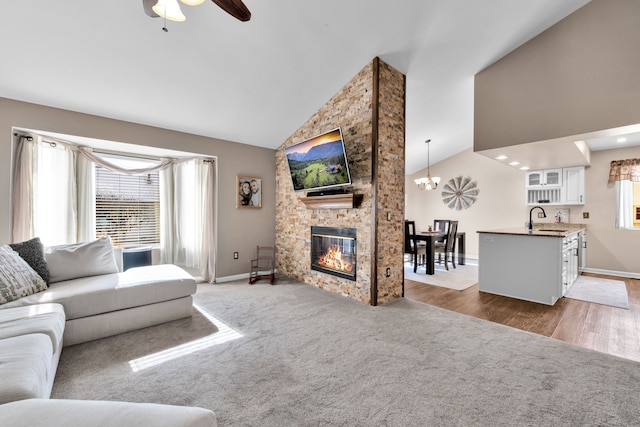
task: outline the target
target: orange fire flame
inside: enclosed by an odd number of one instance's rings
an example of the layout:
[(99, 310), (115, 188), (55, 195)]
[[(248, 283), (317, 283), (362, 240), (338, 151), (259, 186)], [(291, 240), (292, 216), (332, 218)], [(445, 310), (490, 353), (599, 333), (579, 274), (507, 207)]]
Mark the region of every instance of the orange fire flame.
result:
[(321, 255), (317, 263), (324, 267), (339, 271), (352, 272), (354, 267), (352, 263), (342, 259), (342, 254), (339, 246), (334, 245), (328, 249), (326, 254)]

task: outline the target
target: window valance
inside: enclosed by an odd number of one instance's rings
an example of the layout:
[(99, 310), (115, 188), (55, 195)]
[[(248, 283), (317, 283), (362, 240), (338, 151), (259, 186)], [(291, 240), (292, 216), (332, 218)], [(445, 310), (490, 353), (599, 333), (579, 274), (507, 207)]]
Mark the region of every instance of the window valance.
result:
[(609, 177), (608, 181), (611, 182), (628, 180), (626, 181), (640, 182), (640, 159), (628, 159), (624, 160), (619, 160), (611, 161)]
[[(57, 138), (35, 134), (25, 135), (15, 134), (24, 138), (29, 141), (33, 141), (34, 137), (38, 140), (53, 146), (59, 144), (66, 148), (83, 156), (90, 161), (110, 171), (126, 175), (143, 175), (163, 170), (173, 165), (188, 162), (197, 159), (201, 159), (205, 161), (215, 161), (211, 158), (199, 157), (165, 158), (157, 159), (157, 163), (149, 167), (134, 169), (128, 169), (117, 165), (105, 159), (93, 151), (93, 148), (78, 145), (74, 143)], [(120, 155), (127, 156), (127, 153), (120, 153)]]

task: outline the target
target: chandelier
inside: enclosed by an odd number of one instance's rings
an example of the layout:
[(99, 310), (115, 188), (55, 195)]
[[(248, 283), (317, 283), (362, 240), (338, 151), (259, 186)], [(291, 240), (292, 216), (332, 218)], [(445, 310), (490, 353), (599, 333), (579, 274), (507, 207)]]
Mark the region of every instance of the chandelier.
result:
[(424, 142), (427, 144), (428, 152), (427, 176), (416, 179), (415, 178), (415, 182), (418, 186), (418, 190), (431, 190), (436, 189), (438, 184), (440, 181), (440, 177), (430, 177), (430, 171), (429, 144), (431, 140), (429, 139)]

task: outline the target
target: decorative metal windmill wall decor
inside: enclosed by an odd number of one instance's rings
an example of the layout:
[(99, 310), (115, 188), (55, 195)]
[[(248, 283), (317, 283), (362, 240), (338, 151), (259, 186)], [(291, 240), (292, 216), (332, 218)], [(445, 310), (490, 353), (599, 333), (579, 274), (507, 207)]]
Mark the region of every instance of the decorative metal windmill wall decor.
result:
[(469, 208), (477, 199), (479, 191), (476, 182), (472, 181), (470, 177), (466, 177), (458, 176), (448, 181), (445, 185), (442, 192), (443, 202), (451, 209), (459, 210)]

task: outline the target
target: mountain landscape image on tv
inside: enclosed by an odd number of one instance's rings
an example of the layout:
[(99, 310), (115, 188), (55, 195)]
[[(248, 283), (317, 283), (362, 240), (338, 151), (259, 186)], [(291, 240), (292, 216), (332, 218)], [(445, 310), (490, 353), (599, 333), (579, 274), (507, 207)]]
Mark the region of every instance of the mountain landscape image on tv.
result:
[(299, 191), (347, 185), (351, 184), (351, 180), (340, 127), (336, 129), (285, 148), (285, 152), (293, 185), (295, 191)]

